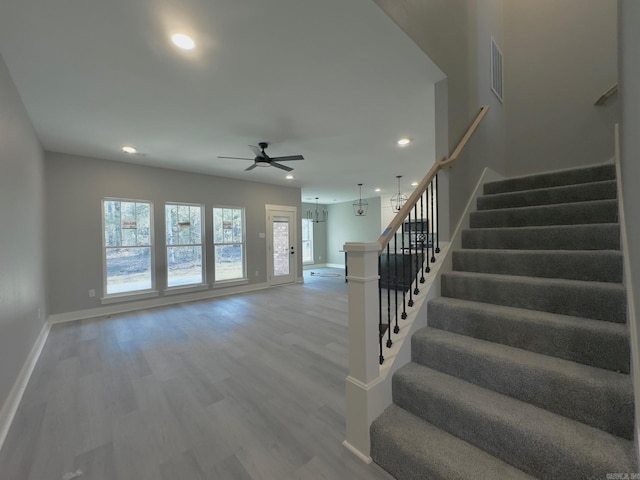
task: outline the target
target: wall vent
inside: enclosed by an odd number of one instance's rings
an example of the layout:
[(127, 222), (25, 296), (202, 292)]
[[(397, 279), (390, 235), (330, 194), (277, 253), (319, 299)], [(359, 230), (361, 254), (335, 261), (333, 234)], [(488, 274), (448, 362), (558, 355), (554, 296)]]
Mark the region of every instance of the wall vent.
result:
[(491, 89), (500, 101), (503, 102), (503, 55), (500, 49), (497, 45), (493, 37), (491, 37)]

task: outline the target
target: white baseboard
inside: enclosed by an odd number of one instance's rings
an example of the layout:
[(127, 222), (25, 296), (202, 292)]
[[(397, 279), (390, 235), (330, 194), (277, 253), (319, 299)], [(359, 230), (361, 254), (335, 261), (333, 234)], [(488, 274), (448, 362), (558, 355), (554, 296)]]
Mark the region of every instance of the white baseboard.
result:
[(3, 445), (21, 401), (26, 388), (32, 373), (41, 353), (49, 333), (51, 324), (47, 321), (43, 326), (8, 396), (6, 400), (0, 409), (0, 450), (2, 450)]
[(53, 324), (111, 315), (150, 308), (192, 301), (203, 300), (236, 294), (243, 293), (265, 289), (271, 286), (267, 283), (258, 283), (256, 284), (247, 284), (230, 287), (183, 294), (179, 294), (118, 304), (111, 304), (96, 308), (63, 313), (50, 315), (49, 322)]
[(341, 264), (326, 263), (326, 267), (331, 268), (345, 269), (345, 265)]
[(325, 263), (322, 263), (318, 264), (307, 264), (303, 266), (303, 269), (306, 270), (311, 270), (315, 268), (326, 268), (328, 265)]
[(366, 455), (349, 443), (348, 441), (344, 440), (342, 443), (344, 447), (345, 447), (352, 453), (365, 463), (369, 465), (372, 461), (372, 458), (370, 456)]

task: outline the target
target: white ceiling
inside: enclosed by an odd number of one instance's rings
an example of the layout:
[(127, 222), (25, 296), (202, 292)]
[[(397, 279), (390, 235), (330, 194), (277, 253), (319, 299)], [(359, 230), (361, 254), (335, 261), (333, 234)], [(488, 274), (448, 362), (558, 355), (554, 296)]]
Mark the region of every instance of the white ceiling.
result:
[[(409, 183), (422, 177), (434, 159), (433, 84), (444, 76), (428, 58), (371, 0), (35, 0), (3, 0), (0, 4), (0, 49), (45, 150), (300, 187), (303, 201), (318, 196), (321, 204), (357, 198), (357, 183), (364, 183), (363, 197), (374, 197), (373, 187), (382, 187), (385, 195), (397, 190), (395, 175), (403, 175), (403, 191), (410, 190)], [(251, 161), (216, 159), (220, 156), (253, 157), (247, 145), (267, 141), (270, 156), (303, 154), (305, 161), (290, 162), (295, 180), (284, 180), (285, 172), (274, 168), (259, 168), (245, 172)], [(182, 52), (170, 43), (170, 35), (177, 32), (190, 34), (198, 44), (195, 50)], [(134, 145), (143, 155), (131, 156), (119, 151), (124, 144)], [(403, 135), (415, 140), (409, 147), (399, 148), (394, 142)]]

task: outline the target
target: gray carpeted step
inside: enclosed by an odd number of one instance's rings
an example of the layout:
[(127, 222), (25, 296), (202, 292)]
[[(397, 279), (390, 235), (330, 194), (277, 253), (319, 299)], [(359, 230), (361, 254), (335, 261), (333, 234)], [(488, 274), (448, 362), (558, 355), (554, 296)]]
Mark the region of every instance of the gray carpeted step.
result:
[(483, 451), (392, 404), (371, 426), (371, 456), (375, 462), (399, 480), (467, 480), (472, 478), (480, 480), (497, 479), (524, 480), (534, 480), (530, 476)]
[[(400, 368), (393, 376), (393, 405), (371, 426), (372, 458), (399, 478), (519, 478), (523, 471), (538, 478), (604, 478), (607, 473), (638, 471), (634, 441), (634, 397), (630, 374), (630, 352), (618, 217), (617, 187), (614, 164), (509, 179), (484, 185), (484, 195), (477, 199), (478, 211), (470, 213), (470, 229), (462, 231), (462, 250), (453, 251), (453, 272), (442, 274), (441, 297), (427, 303), (428, 326), (412, 335), (412, 362)], [(504, 463), (519, 470), (504, 472)]]
[(428, 323), (430, 327), (527, 350), (613, 371), (630, 373), (630, 346), (627, 325), (516, 308), (443, 297), (439, 297), (428, 302)]
[(412, 338), (412, 358), (414, 362), (531, 404), (613, 434), (632, 440), (634, 432), (634, 422), (633, 391), (630, 376), (512, 347), (432, 328), (427, 327), (415, 333)]
[(524, 275), (536, 277), (569, 279), (589, 281), (622, 283), (622, 255), (620, 251), (537, 250), (467, 249), (453, 251), (453, 270), (486, 273), (517, 275)]
[(462, 247), (469, 249), (492, 249), (565, 250), (618, 250), (620, 246), (619, 224), (592, 224), (590, 225), (544, 226), (505, 228), (477, 228), (462, 231)]
[[(607, 472), (636, 472), (634, 442), (613, 435), (529, 404), (486, 389), (446, 374), (410, 362), (397, 371), (393, 378), (393, 398), (396, 405), (525, 472), (540, 478), (571, 479), (604, 478)], [(452, 451), (451, 455), (458, 459), (458, 452)]]
[(451, 272), (442, 275), (441, 296), (449, 297), (507, 306), (522, 308), (620, 323), (626, 323), (626, 296), (623, 285), (600, 282), (585, 282), (576, 280), (544, 279), (530, 277), (463, 272)]
[(556, 204), (595, 200), (614, 199), (617, 197), (617, 187), (615, 179), (606, 181), (574, 185), (554, 187), (533, 190), (529, 190), (496, 194), (480, 196), (477, 200), (477, 206), (478, 210), (484, 210), (530, 206)]
[(615, 179), (615, 166), (611, 164), (590, 167), (533, 175), (519, 177), (498, 181), (486, 183), (483, 189), (484, 195), (526, 190), (537, 189), (565, 185), (571, 185), (585, 183), (602, 181)]
[(490, 228), (554, 225), (566, 225), (608, 223), (616, 223), (618, 219), (618, 209), (617, 200), (598, 200), (594, 201), (548, 205), (475, 211), (470, 213), (470, 228)]

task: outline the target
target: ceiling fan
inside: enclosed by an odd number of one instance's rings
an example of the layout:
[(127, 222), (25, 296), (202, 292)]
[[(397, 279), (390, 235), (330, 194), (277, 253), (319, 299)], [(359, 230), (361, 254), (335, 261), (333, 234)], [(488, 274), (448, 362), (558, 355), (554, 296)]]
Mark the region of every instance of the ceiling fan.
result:
[(260, 142), (258, 146), (248, 145), (255, 154), (255, 158), (232, 157), (218, 156), (218, 158), (225, 159), (232, 159), (253, 160), (255, 163), (244, 170), (249, 171), (258, 166), (272, 166), (289, 172), (293, 170), (293, 168), (277, 163), (282, 161), (303, 160), (305, 159), (302, 155), (298, 155), (274, 157), (269, 157), (264, 150), (270, 145), (266, 142)]

